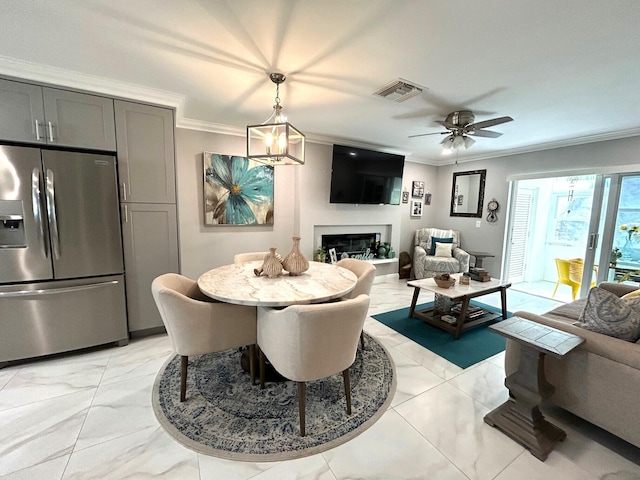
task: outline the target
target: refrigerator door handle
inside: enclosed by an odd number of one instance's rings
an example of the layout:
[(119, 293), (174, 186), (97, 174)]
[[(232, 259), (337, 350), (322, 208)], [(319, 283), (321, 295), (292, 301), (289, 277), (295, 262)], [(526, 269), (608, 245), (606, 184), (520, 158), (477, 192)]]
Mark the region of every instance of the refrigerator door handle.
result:
[(42, 219), (41, 202), (40, 179), (40, 169), (34, 168), (32, 172), (32, 208), (35, 221), (38, 229), (39, 239), (42, 245), (43, 253), (46, 259), (48, 257), (47, 244), (45, 237), (43, 218)]
[(53, 249), (53, 253), (56, 259), (60, 259), (60, 246), (55, 199), (55, 195), (54, 174), (52, 170), (47, 169), (46, 176), (46, 191), (47, 209)]
[(0, 292), (0, 298), (24, 297), (27, 296), (36, 296), (58, 294), (66, 292), (71, 292), (95, 289), (97, 288), (101, 288), (108, 285), (117, 285), (119, 281), (113, 280), (111, 281), (107, 281), (91, 284), (67, 287), (47, 289), (29, 290), (23, 290)]

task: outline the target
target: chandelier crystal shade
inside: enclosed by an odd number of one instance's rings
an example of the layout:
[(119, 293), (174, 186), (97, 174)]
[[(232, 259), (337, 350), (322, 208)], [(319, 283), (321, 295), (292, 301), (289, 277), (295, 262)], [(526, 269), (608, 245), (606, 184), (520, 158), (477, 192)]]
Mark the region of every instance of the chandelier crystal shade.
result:
[(276, 93), (274, 109), (272, 114), (263, 124), (247, 126), (247, 158), (271, 165), (293, 165), (304, 164), (305, 146), (305, 135), (288, 122), (282, 114), (282, 108), (280, 104), (279, 89), (280, 84), (284, 82), (286, 78), (283, 74), (273, 72), (270, 76), (271, 81), (276, 84)]

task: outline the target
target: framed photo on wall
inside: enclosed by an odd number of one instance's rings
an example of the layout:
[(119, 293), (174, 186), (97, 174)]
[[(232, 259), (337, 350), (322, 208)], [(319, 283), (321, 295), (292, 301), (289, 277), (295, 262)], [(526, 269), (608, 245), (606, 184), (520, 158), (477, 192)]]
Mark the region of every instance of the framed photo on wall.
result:
[(204, 222), (205, 226), (222, 225), (274, 225), (274, 166), (266, 165), (250, 160), (242, 156), (233, 156), (204, 151), (203, 156), (203, 167), (204, 179), (203, 194)]
[(431, 200), (432, 194), (428, 193), (425, 196), (424, 203), (425, 201), (425, 205), (429, 205), (431, 204)]
[(409, 196), (409, 192), (407, 191), (403, 191), (402, 194), (402, 203), (408, 203)]
[(412, 197), (423, 197), (424, 193), (424, 182), (420, 181), (413, 181), (412, 188)]
[(421, 217), (422, 215), (423, 203), (421, 200), (412, 200), (411, 205), (411, 214), (409, 214), (413, 217)]

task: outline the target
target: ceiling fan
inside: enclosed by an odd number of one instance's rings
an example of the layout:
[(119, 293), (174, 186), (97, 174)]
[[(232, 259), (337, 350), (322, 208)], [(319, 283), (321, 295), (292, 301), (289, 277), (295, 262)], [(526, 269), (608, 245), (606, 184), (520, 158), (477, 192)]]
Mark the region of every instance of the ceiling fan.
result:
[(468, 136), (492, 138), (500, 137), (502, 133), (483, 129), (512, 121), (514, 120), (508, 116), (499, 117), (484, 121), (476, 122), (474, 114), (468, 110), (462, 110), (449, 113), (444, 120), (436, 120), (436, 122), (446, 128), (448, 131), (411, 135), (408, 138), (439, 134), (444, 135), (448, 135), (441, 143), (445, 149), (463, 147), (468, 148), (476, 142)]

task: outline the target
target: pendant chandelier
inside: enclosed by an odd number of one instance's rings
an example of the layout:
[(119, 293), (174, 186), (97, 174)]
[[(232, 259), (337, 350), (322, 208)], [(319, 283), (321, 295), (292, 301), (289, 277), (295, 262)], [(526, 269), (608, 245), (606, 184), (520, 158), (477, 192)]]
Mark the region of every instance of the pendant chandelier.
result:
[(247, 126), (247, 158), (271, 165), (291, 165), (304, 164), (305, 146), (305, 136), (288, 122), (282, 114), (282, 106), (280, 105), (279, 88), (286, 78), (284, 74), (278, 73), (271, 73), (269, 77), (276, 86), (275, 104), (271, 115), (263, 124)]

